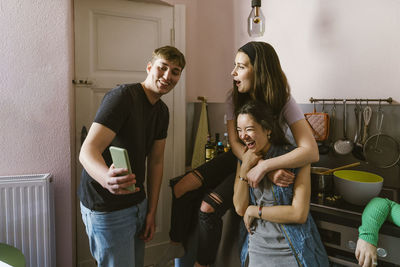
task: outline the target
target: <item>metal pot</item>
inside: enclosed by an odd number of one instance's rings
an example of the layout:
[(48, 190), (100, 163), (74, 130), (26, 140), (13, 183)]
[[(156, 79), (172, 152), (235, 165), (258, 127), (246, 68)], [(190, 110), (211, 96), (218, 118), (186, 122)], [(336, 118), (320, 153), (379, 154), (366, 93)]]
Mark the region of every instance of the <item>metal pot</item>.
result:
[(328, 174), (321, 174), (322, 172), (330, 170), (329, 168), (321, 167), (311, 167), (311, 183), (312, 195), (317, 197), (319, 193), (323, 193), (324, 195), (328, 194), (333, 193), (333, 177), (332, 173)]

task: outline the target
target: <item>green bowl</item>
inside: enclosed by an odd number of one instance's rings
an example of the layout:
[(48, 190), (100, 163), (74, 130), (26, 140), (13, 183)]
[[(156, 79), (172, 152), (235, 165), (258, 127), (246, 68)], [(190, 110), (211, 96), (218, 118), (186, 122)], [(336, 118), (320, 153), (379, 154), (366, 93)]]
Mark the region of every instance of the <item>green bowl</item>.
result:
[(340, 170), (334, 172), (334, 186), (336, 191), (342, 196), (344, 200), (352, 204), (359, 205), (365, 205), (373, 198), (378, 196), (382, 188), (383, 182), (383, 177), (373, 173), (363, 171), (347, 170)]

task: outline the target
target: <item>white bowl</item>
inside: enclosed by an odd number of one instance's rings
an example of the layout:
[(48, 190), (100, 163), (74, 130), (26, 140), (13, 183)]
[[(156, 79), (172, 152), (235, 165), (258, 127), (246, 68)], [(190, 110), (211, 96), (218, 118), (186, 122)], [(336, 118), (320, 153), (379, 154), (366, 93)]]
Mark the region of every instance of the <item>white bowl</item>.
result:
[(335, 190), (342, 196), (344, 200), (352, 204), (358, 205), (362, 206), (367, 204), (371, 199), (378, 196), (382, 188), (383, 183), (383, 179), (381, 176), (368, 172), (363, 171), (347, 170), (340, 170), (334, 172), (334, 182)]

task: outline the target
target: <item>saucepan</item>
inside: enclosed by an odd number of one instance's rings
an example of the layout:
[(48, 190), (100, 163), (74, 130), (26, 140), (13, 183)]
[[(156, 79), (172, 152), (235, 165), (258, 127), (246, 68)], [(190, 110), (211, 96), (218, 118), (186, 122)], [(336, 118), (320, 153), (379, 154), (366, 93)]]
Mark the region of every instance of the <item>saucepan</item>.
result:
[(321, 174), (324, 172), (329, 170), (329, 168), (321, 167), (312, 167), (311, 170), (311, 191), (313, 196), (316, 196), (320, 193), (326, 193), (328, 194), (333, 192), (333, 177), (332, 173), (325, 174)]
[(357, 162), (350, 164), (331, 169), (323, 167), (312, 167), (311, 170), (311, 179), (312, 193), (315, 197), (318, 193), (324, 193), (328, 194), (333, 193), (333, 172), (339, 170), (341, 170), (347, 168), (354, 167), (360, 165), (360, 162)]

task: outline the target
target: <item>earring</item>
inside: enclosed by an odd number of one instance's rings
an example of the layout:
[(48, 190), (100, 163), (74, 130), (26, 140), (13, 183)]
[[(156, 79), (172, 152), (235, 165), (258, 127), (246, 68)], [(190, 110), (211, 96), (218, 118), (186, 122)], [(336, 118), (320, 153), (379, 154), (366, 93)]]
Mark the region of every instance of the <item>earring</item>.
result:
[(268, 133), (267, 135), (268, 141), (271, 137), (271, 133)]

